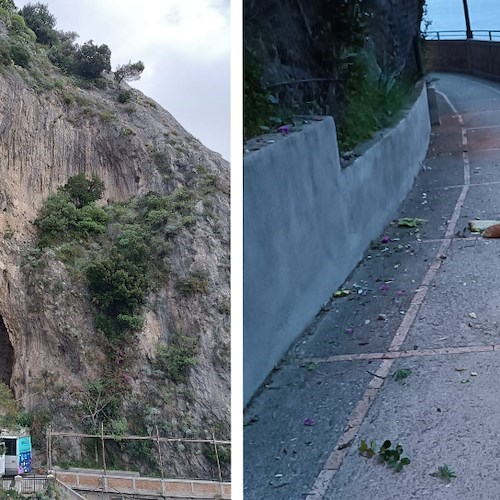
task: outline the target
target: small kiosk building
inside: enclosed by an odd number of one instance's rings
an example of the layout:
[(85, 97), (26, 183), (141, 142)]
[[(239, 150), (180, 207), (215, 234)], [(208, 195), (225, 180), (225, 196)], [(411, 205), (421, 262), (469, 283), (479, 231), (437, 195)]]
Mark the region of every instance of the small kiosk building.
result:
[(5, 476), (12, 476), (29, 472), (31, 472), (31, 455), (32, 451), (31, 444), (31, 438), (27, 429), (23, 429), (19, 431), (15, 431), (4, 429), (0, 429), (0, 442), (4, 442), (6, 448), (5, 461), (5, 470), (3, 471)]

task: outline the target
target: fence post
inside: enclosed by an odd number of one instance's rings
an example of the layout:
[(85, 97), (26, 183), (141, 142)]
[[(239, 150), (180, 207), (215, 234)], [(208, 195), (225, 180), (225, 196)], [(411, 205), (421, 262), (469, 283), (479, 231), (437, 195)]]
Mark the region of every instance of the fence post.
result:
[(221, 496), (222, 498), (223, 492), (223, 484), (222, 472), (217, 447), (217, 443), (216, 441), (214, 432), (212, 430), (212, 434), (214, 447), (218, 470), (219, 482)]
[(48, 471), (52, 471), (52, 445), (51, 438), (52, 440), (51, 431), (51, 425), (49, 425), (46, 432), (46, 442), (47, 462), (47, 467)]
[(156, 428), (157, 442), (159, 457), (159, 462), (161, 475), (162, 481), (164, 478), (164, 472), (162, 456), (160, 439), (158, 426), (156, 424), (155, 426)]
[(22, 476), (18, 475), (17, 474), (14, 478), (15, 484), (14, 489), (15, 489), (17, 493), (21, 494), (22, 492)]
[(54, 474), (49, 473), (46, 477), (47, 483), (47, 489), (49, 493), (49, 495), (51, 499), (55, 499), (56, 497), (55, 484), (55, 478)]

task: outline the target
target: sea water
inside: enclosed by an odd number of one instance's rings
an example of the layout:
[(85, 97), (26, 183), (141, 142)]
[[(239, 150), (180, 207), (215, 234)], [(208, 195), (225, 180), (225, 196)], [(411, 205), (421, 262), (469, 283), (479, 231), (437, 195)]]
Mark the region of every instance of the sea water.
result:
[[(427, 8), (427, 12), (426, 19), (433, 22), (427, 30), (431, 31), (465, 30), (465, 21), (463, 4), (463, 0), (426, 0)], [(471, 30), (500, 30), (500, 0), (469, 0), (467, 1), (471, 26)]]

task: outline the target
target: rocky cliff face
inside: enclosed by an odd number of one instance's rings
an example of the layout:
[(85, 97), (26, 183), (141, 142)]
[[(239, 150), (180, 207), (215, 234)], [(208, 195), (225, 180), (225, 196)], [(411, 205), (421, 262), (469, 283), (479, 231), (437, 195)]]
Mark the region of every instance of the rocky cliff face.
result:
[(412, 40), (419, 34), (423, 0), (319, 0), (308, 2), (301, 0), (270, 0), (264, 3), (256, 0), (244, 0), (244, 43), (249, 62), (257, 62), (262, 73), (262, 82), (267, 91), (277, 97), (283, 108), (294, 114), (332, 114), (336, 120), (341, 121), (346, 95), (346, 81), (353, 54), (363, 49), (369, 62), (367, 70), (389, 77), (416, 73), (418, 69)]
[[(127, 433), (154, 432), (155, 425), (174, 436), (207, 438), (214, 432), (219, 439), (229, 439), (230, 384), (229, 375), (229, 165), (220, 155), (210, 151), (183, 129), (168, 112), (138, 91), (130, 89), (131, 99), (123, 105), (117, 101), (117, 87), (110, 76), (106, 89), (83, 89), (48, 67), (44, 79), (57, 83), (51, 88), (42, 88), (27, 69), (2, 68), (0, 75), (0, 337), (0, 380), (10, 385), (25, 411), (33, 414), (38, 431), (50, 422), (55, 430), (82, 430), (91, 413), (88, 388), (93, 381), (105, 378), (110, 362), (119, 363), (125, 396), (121, 404)], [(34, 222), (44, 200), (77, 173), (99, 176), (105, 183), (104, 203), (123, 201), (153, 192), (163, 196), (181, 185), (192, 193), (196, 203), (195, 225), (180, 229), (170, 240), (169, 278), (149, 293), (143, 329), (121, 347), (120, 361), (110, 361), (108, 344), (103, 334), (94, 327), (91, 304), (83, 279), (71, 273), (52, 250), (36, 251), (37, 231)], [(173, 334), (193, 334), (198, 340), (197, 360), (184, 383), (175, 383), (155, 373), (155, 358), (158, 345), (168, 345)], [(211, 466), (201, 453), (180, 447), (167, 463), (171, 475), (204, 476)], [(201, 270), (208, 279), (208, 288), (201, 293), (181, 294), (177, 282)], [(65, 459), (82, 459), (83, 447), (63, 445), (54, 453)], [(119, 458), (133, 465), (134, 459), (128, 450)], [(45, 457), (40, 453), (37, 460), (42, 463)]]

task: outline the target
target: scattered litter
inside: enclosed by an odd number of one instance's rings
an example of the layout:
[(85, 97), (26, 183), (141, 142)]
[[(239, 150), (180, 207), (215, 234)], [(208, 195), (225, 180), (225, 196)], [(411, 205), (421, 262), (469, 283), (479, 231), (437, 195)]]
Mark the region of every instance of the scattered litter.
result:
[(477, 317), (476, 313), (472, 312), (468, 314), (469, 317), (473, 319), (477, 319)]
[(463, 384), (465, 384), (469, 383), (469, 379), (464, 379), (460, 382)]
[(305, 426), (313, 426), (314, 424), (314, 423), (313, 419), (309, 418), (305, 418), (303, 422)]
[(471, 372), (470, 375), (473, 376), (477, 376), (477, 372)]
[(387, 319), (387, 315), (385, 314), (379, 314), (377, 318), (379, 320), (381, 320), (386, 321)]
[(468, 370), (465, 368), (455, 368), (455, 371), (460, 372)]
[(491, 226), (500, 224), (500, 220), (472, 220), (468, 222), (468, 227), (471, 232), (481, 233)]
[(338, 289), (333, 295), (334, 298), (339, 298), (344, 297), (352, 293), (352, 290), (346, 289)]
[(364, 324), (367, 325), (369, 325), (371, 321), (368, 319), (366, 320), (365, 320)]
[(496, 224), (489, 227), (485, 230), (484, 229), (483, 236), (485, 238), (500, 238), (500, 224)]
[(400, 227), (415, 228), (427, 221), (425, 219), (413, 218), (402, 218), (398, 220), (398, 226)]
[(406, 314), (405, 313), (405, 311), (401, 310), (400, 313), (402, 315)]
[(274, 475), (276, 476), (274, 477), (279, 478), (283, 477), (283, 475), (284, 474), (278, 473)]

